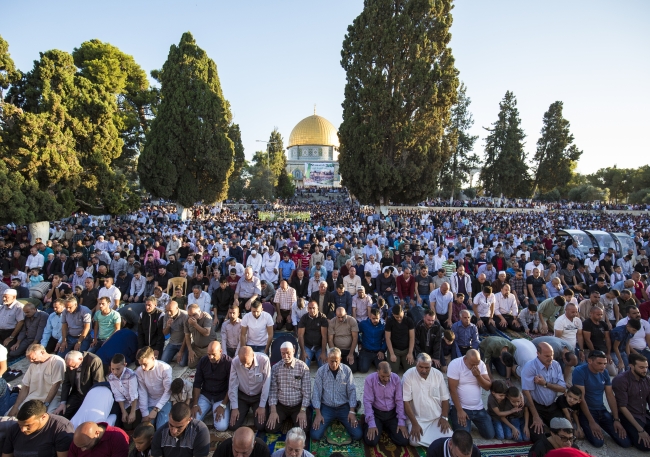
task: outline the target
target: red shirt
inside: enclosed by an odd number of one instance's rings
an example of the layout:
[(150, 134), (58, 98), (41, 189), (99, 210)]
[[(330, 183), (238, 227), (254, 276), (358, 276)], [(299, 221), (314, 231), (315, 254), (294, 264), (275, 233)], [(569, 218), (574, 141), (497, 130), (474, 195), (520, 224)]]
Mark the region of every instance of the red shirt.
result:
[(641, 318), (647, 321), (650, 316), (650, 301), (648, 302), (642, 303), (638, 306)]
[(643, 291), (644, 287), (643, 283), (639, 281), (640, 282), (635, 282), (635, 294), (637, 298), (639, 301), (643, 300)]
[(396, 277), (396, 283), (397, 293), (400, 299), (402, 299), (407, 296), (414, 300), (415, 297), (415, 284), (416, 282), (413, 276), (414, 275), (410, 275), (407, 282), (405, 276), (401, 275)]
[(91, 449), (83, 451), (72, 442), (68, 454), (69, 457), (123, 457), (128, 455), (129, 451), (129, 436), (121, 429), (116, 427), (110, 426), (106, 423), (98, 423), (105, 428), (105, 432), (99, 442)]

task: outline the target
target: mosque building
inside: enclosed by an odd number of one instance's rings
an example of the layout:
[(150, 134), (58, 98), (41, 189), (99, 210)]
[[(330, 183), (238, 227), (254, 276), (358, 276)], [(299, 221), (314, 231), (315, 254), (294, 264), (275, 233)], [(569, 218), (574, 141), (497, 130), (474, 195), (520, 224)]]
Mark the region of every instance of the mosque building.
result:
[(315, 114), (305, 118), (294, 127), (290, 135), (287, 150), (287, 173), (293, 177), (296, 187), (310, 187), (314, 186), (327, 187), (339, 187), (341, 181), (338, 162), (339, 142), (337, 131), (333, 124), (326, 119)]

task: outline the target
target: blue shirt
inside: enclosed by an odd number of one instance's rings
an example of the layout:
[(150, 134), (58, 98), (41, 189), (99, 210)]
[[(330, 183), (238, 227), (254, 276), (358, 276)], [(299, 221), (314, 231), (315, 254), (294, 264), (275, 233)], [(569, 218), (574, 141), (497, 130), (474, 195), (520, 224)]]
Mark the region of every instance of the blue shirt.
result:
[(479, 341), (478, 328), (473, 323), (466, 327), (465, 328), (460, 320), (452, 325), (451, 329), (456, 336), (456, 341), (459, 347), (471, 347), (478, 350), (479, 346)]
[(360, 339), (363, 349), (373, 352), (378, 352), (380, 351), (385, 352), (387, 348), (384, 331), (385, 331), (385, 322), (381, 319), (377, 325), (372, 324), (371, 319), (365, 319), (359, 323)]
[(45, 347), (48, 345), (50, 338), (55, 338), (60, 343), (62, 334), (61, 329), (61, 316), (55, 312), (49, 315), (45, 328), (43, 332), (42, 338), (40, 343)]
[(623, 324), (615, 327), (609, 332), (610, 334), (611, 341), (620, 341), (619, 347), (619, 351), (622, 352), (624, 351), (630, 338), (632, 338), (633, 335), (627, 331), (627, 324)]
[(593, 373), (586, 363), (575, 368), (573, 372), (573, 385), (584, 387), (585, 395), (585, 400), (589, 409), (599, 411), (606, 410), (603, 399), (604, 390), (606, 386), (611, 386), (611, 382), (609, 374), (605, 371), (598, 373)]
[(281, 273), (283, 279), (289, 279), (292, 273), (295, 269), (295, 263), (291, 260), (287, 261), (283, 260), (279, 262), (279, 269)]
[[(565, 388), (566, 386), (560, 364), (555, 359), (547, 369), (537, 357), (529, 361), (524, 366), (521, 374), (522, 384), (522, 390), (530, 391), (532, 397), (535, 402), (542, 405), (549, 406), (556, 401), (556, 392), (546, 387), (534, 383), (534, 377), (538, 375), (542, 377), (550, 384), (557, 384)], [(576, 383), (574, 377), (574, 384)]]

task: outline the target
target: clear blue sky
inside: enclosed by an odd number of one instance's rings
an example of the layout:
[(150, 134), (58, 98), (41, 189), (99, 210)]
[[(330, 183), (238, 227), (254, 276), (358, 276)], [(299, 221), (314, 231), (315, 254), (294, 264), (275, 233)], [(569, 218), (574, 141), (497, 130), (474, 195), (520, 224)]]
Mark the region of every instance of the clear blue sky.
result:
[[(247, 157), (265, 146), (255, 140), (266, 140), (276, 125), (287, 142), (293, 125), (313, 112), (313, 106), (336, 126), (340, 125), (345, 74), (340, 66), (340, 49), (347, 27), (363, 8), (362, 0), (296, 1), (251, 1), (195, 0), (182, 2), (160, 1), (21, 1), (3, 2), (1, 35), (9, 42), (12, 56), (20, 70), (29, 70), (40, 51), (57, 48), (68, 52), (85, 40), (96, 38), (110, 43), (133, 56), (146, 71), (162, 67), (171, 44), (178, 42), (183, 32), (190, 31), (217, 64), (225, 96), (231, 102), (235, 120), (241, 127)], [(451, 44), (462, 80), (467, 84), (475, 122), (474, 133), (480, 136), (475, 149), (481, 156), (486, 127), (496, 120), (499, 102), (508, 89), (516, 94), (527, 141), (526, 150), (532, 155), (541, 128), (543, 114), (552, 102), (562, 100), (578, 146), (584, 151), (578, 170), (587, 174), (605, 166), (632, 167), (650, 163), (647, 135), (650, 119), (650, 2), (643, 0), (617, 2), (589, 0), (547, 0), (543, 2), (492, 0), (461, 0), (455, 5)]]

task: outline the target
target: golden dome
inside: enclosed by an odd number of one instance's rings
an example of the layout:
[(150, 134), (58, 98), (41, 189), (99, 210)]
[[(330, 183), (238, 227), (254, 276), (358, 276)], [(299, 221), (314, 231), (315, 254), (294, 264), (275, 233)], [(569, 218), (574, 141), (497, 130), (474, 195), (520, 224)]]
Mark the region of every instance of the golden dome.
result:
[(318, 145), (339, 147), (339, 143), (337, 131), (333, 124), (326, 119), (320, 116), (314, 115), (307, 117), (302, 120), (295, 126), (290, 135), (289, 142), (287, 147), (307, 145)]

